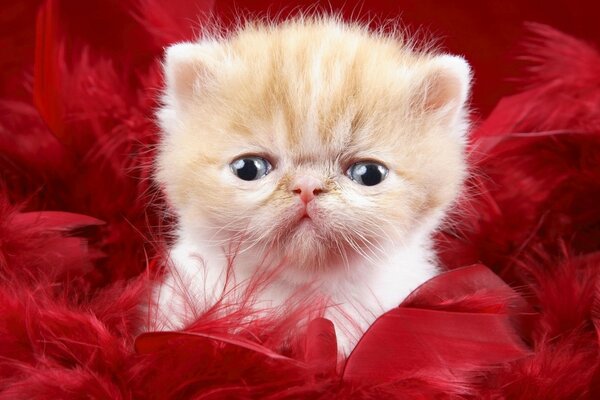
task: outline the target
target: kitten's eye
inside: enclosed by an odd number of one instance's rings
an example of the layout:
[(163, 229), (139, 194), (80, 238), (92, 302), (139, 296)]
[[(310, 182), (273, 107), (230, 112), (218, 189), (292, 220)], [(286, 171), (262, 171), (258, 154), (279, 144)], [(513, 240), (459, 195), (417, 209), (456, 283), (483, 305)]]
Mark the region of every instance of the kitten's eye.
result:
[(374, 162), (359, 162), (352, 165), (347, 172), (348, 176), (354, 181), (362, 185), (369, 186), (373, 186), (382, 182), (386, 177), (388, 173), (388, 169), (384, 166)]
[(247, 181), (251, 181), (259, 179), (267, 175), (271, 169), (271, 164), (263, 158), (256, 156), (247, 156), (234, 160), (230, 165), (230, 166), (234, 174), (241, 179)]

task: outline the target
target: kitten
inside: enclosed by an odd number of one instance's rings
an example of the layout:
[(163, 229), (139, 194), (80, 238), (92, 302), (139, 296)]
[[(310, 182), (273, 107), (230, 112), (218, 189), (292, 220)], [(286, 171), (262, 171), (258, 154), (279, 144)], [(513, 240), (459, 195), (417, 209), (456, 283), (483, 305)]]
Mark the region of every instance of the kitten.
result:
[(399, 305), (410, 292), (437, 273), (431, 236), (457, 196), (466, 173), (465, 157), (466, 107), (471, 75), (469, 65), (459, 56), (415, 51), (410, 45), (390, 34), (370, 32), (366, 27), (325, 17), (292, 20), (278, 24), (249, 23), (226, 37), (213, 36), (194, 43), (178, 43), (167, 49), (164, 67), (166, 82), (163, 105), (158, 114), (163, 134), (158, 156), (156, 177), (178, 217), (177, 240), (171, 252), (173, 263), (164, 283), (156, 291), (157, 314), (153, 329), (179, 329), (188, 325), (227, 291), (225, 281), (232, 281), (238, 289), (246, 287), (258, 269), (277, 265), (277, 271), (257, 296), (255, 307), (267, 310), (285, 305), (293, 294), (310, 286), (312, 295), (329, 303), (324, 315), (335, 323), (341, 352), (347, 355), (367, 327), (381, 314)]

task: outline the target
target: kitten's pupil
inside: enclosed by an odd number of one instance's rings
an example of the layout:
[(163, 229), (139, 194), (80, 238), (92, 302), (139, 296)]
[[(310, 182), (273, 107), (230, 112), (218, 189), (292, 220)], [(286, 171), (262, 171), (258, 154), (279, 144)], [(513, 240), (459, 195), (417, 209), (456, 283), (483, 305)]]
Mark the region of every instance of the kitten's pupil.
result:
[(259, 179), (265, 176), (269, 171), (270, 164), (264, 159), (260, 157), (245, 157), (236, 160), (230, 164), (233, 173), (241, 179), (247, 181), (251, 181)]
[(388, 172), (387, 168), (380, 164), (372, 162), (359, 162), (350, 167), (348, 173), (351, 179), (360, 184), (366, 186), (373, 186), (379, 184), (386, 177)]

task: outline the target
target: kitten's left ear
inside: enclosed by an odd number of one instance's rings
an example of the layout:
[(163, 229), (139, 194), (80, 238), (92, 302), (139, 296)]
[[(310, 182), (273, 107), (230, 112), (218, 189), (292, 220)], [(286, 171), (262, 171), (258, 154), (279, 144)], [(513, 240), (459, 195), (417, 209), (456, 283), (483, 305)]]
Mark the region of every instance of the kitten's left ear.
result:
[(463, 114), (470, 91), (471, 77), (471, 69), (468, 63), (462, 57), (451, 55), (440, 55), (427, 62), (424, 70), (424, 74), (421, 78), (418, 87), (416, 95), (416, 100), (425, 112), (432, 114), (442, 119), (447, 123), (455, 123), (459, 117)]

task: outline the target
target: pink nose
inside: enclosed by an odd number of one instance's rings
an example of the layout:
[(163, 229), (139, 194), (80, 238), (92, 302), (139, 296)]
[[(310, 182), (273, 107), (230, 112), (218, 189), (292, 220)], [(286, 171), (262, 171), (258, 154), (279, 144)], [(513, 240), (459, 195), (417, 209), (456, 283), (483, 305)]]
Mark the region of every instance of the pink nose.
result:
[(292, 191), (300, 196), (301, 199), (304, 204), (307, 204), (314, 199), (315, 196), (319, 194), (323, 191), (321, 182), (319, 179), (309, 176), (304, 176), (297, 178), (294, 182)]

